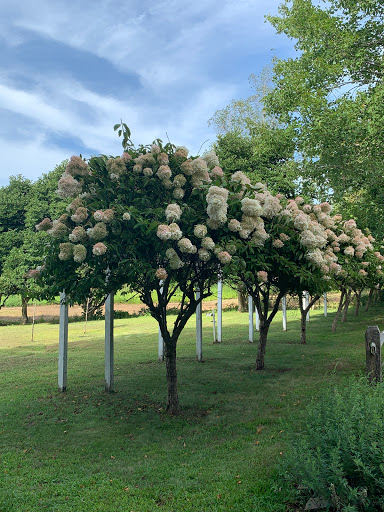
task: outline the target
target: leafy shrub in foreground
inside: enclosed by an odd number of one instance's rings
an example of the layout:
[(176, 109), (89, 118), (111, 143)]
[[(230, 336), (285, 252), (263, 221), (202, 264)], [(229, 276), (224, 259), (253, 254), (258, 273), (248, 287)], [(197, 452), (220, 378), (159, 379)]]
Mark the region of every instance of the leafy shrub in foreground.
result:
[(283, 477), (296, 486), (304, 503), (308, 500), (321, 500), (327, 510), (351, 512), (363, 511), (372, 512), (384, 511), (384, 384), (370, 386), (364, 378), (358, 381), (351, 381), (343, 388), (329, 389), (309, 406), (303, 430), (292, 443), (292, 447), (283, 464)]

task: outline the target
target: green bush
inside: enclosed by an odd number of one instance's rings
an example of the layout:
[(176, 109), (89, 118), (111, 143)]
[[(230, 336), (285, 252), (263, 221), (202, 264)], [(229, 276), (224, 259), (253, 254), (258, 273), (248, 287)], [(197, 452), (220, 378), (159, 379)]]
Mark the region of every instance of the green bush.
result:
[(300, 499), (305, 503), (309, 500), (321, 500), (326, 510), (352, 512), (384, 511), (384, 385), (369, 386), (365, 378), (357, 381), (351, 381), (343, 388), (330, 389), (312, 403), (307, 412), (304, 427), (292, 442), (291, 447), (283, 463), (282, 472), (284, 479), (297, 488)]

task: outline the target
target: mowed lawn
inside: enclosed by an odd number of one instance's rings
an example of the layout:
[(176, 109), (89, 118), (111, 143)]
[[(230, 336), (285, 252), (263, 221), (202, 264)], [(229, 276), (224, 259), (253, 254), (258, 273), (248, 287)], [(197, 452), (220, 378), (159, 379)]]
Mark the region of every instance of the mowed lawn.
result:
[(276, 476), (276, 467), (286, 451), (291, 433), (298, 431), (308, 402), (325, 387), (362, 373), (365, 365), (364, 333), (367, 325), (382, 325), (382, 308), (377, 307), (355, 319), (351, 310), (348, 322), (340, 325), (337, 334), (331, 335), (332, 310), (325, 319), (321, 309), (311, 314), (306, 347), (299, 344), (299, 316), (297, 311), (288, 311), (288, 332), (282, 332), (281, 312), (272, 324), (266, 357), (266, 370), (259, 372), (253, 371), (257, 345), (248, 343), (248, 314), (230, 311), (223, 314), (223, 344), (212, 344), (212, 317), (203, 316), (203, 364), (196, 361), (194, 318), (187, 326), (178, 344), (179, 394), (183, 412), (180, 417), (168, 417), (164, 410), (166, 395), (165, 364), (157, 361), (157, 325), (150, 316), (115, 321), (115, 394), (104, 393), (104, 325), (102, 321), (88, 322), (86, 335), (83, 322), (69, 324), (68, 392), (60, 394), (57, 389), (58, 325), (37, 324), (31, 341), (31, 326), (0, 326), (0, 512), (54, 511), (99, 512), (194, 511), (244, 511), (277, 512), (287, 510), (287, 495)]

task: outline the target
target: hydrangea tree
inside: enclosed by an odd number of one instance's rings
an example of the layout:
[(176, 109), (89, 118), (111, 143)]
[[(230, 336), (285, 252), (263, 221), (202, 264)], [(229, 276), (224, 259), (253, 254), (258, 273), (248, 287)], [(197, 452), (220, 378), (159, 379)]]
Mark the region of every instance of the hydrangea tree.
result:
[[(108, 294), (128, 284), (149, 308), (151, 314), (158, 322), (164, 340), (168, 389), (167, 409), (172, 415), (179, 412), (176, 364), (176, 346), (180, 333), (200, 302), (210, 294), (211, 283), (216, 282), (219, 267), (230, 262), (232, 255), (213, 240), (210, 232), (215, 229), (215, 239), (220, 238), (220, 227), (226, 220), (225, 214), (228, 191), (220, 186), (223, 172), (214, 153), (208, 153), (202, 158), (188, 158), (188, 149), (157, 141), (152, 145), (135, 149), (129, 144), (122, 157), (114, 158), (103, 156), (93, 157), (87, 162), (78, 157), (72, 157), (58, 184), (59, 196), (74, 198), (66, 210), (56, 221), (45, 217), (37, 226), (38, 230), (47, 231), (51, 236), (41, 277), (49, 286), (51, 296), (64, 289), (71, 302), (83, 302), (91, 290), (98, 290), (100, 301)], [(168, 305), (178, 288), (182, 293), (182, 301), (175, 321), (171, 326), (166, 313)], [(200, 289), (200, 298), (195, 297), (195, 289)]]

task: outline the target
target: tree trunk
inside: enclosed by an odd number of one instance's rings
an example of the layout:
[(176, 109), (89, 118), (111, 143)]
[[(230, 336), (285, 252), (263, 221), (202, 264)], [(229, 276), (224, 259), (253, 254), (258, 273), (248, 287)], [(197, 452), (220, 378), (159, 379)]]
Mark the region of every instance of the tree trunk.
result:
[(269, 329), (269, 325), (265, 323), (260, 323), (260, 332), (259, 339), (257, 356), (256, 361), (256, 370), (260, 370), (264, 369), (265, 363), (265, 352), (266, 348), (268, 331)]
[(355, 294), (356, 298), (355, 314), (356, 318), (359, 314), (360, 307), (361, 303), (361, 300), (362, 290), (361, 290)]
[(338, 307), (334, 320), (333, 320), (331, 329), (334, 334), (336, 331), (338, 320), (344, 305), (344, 299), (346, 292), (343, 290), (342, 289)]
[(27, 306), (28, 308), (29, 297), (26, 297), (22, 296), (22, 312), (21, 310), (22, 318), (21, 323), (24, 325), (28, 323), (28, 311)]
[(369, 292), (368, 298), (365, 307), (364, 311), (366, 312), (368, 311), (371, 304), (372, 299), (374, 291), (374, 290), (372, 287)]
[(241, 312), (247, 312), (248, 310), (248, 296), (246, 291), (244, 290), (239, 286), (237, 290), (238, 300), (238, 311)]
[(177, 379), (176, 356), (176, 344), (170, 338), (165, 340), (164, 339), (165, 344), (166, 366), (166, 373), (168, 392), (166, 409), (169, 414), (173, 415), (177, 415), (180, 413), (178, 393), (177, 386)]
[(343, 310), (342, 318), (342, 322), (346, 322), (347, 318), (348, 310), (351, 300), (351, 296), (352, 292), (350, 289), (346, 294), (345, 303)]

